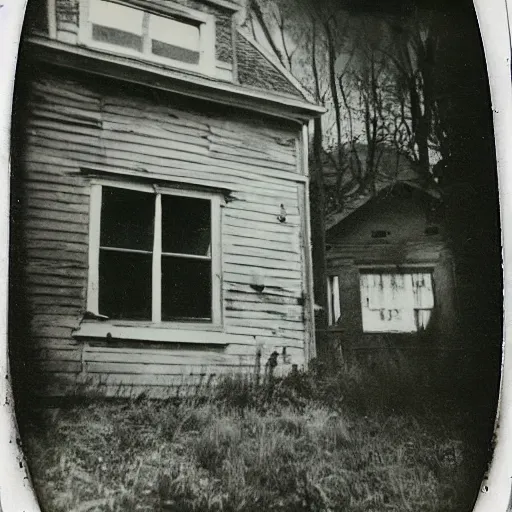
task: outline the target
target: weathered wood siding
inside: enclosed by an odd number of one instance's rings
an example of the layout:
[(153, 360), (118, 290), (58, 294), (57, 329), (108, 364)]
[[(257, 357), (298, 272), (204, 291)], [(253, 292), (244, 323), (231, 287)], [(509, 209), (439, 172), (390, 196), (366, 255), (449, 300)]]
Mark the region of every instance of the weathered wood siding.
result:
[[(338, 326), (331, 327), (329, 333), (333, 346), (337, 346), (345, 359), (354, 358), (365, 361), (369, 364), (385, 365), (396, 359), (414, 361), (414, 365), (425, 364), (444, 358), (445, 354), (456, 349), (456, 298), (453, 259), (441, 224), (436, 224), (440, 232), (436, 234), (427, 234), (425, 229), (434, 225), (428, 218), (429, 199), (424, 193), (404, 188), (411, 193), (397, 197), (382, 195), (368, 203), (328, 232), (327, 239), (327, 270), (329, 275), (339, 275), (342, 319)], [(426, 334), (379, 333), (363, 332), (361, 305), (360, 278), (361, 268), (389, 268), (390, 265), (408, 269), (418, 266), (431, 269), (434, 283), (435, 306), (432, 318)], [(388, 235), (384, 238), (371, 237), (374, 231), (385, 231)]]
[[(41, 371), (39, 392), (59, 394), (99, 387), (107, 394), (146, 392), (153, 395), (169, 391), (168, 387), (187, 385), (225, 371), (254, 371), (257, 351), (261, 351), (262, 370), (271, 352), (279, 351), (279, 368), (302, 365), (307, 334), (304, 316), (305, 277), (303, 223), (304, 180), (300, 178), (300, 127), (227, 109), (219, 110), (196, 101), (185, 103), (183, 99), (121, 83), (95, 83), (78, 74), (73, 79), (37, 69), (23, 103), (28, 107), (21, 174), (22, 216), (16, 224), (22, 239), (19, 257), (24, 259), (21, 281), (30, 319), (27, 340), (37, 371)], [(148, 174), (164, 174), (183, 183), (231, 189), (233, 199), (222, 208), (223, 328), (216, 336), (229, 335), (227, 347), (208, 346), (206, 331), (204, 344), (85, 341), (72, 338), (86, 311), (90, 180), (79, 168), (96, 165), (122, 170), (142, 170)], [(263, 276), (266, 285), (262, 294), (250, 288), (255, 270)], [(276, 220), (282, 203), (288, 215), (285, 224)]]

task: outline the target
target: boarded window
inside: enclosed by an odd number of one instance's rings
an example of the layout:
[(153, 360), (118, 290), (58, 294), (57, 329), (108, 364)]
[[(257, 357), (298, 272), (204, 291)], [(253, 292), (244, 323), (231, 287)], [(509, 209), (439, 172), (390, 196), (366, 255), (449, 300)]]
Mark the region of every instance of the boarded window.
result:
[(426, 272), (410, 273), (375, 273), (361, 273), (360, 280), (363, 330), (367, 332), (417, 332), (423, 330), (428, 326), (434, 306), (434, 300), (433, 281), (431, 273)]
[(340, 295), (339, 278), (336, 274), (335, 276), (328, 276), (327, 284), (328, 292), (328, 323), (330, 326), (337, 325), (341, 319), (341, 302)]
[(212, 202), (209, 198), (167, 194), (105, 186), (101, 186), (101, 206), (99, 235), (97, 311), (111, 319), (149, 321), (212, 321), (212, 268)]

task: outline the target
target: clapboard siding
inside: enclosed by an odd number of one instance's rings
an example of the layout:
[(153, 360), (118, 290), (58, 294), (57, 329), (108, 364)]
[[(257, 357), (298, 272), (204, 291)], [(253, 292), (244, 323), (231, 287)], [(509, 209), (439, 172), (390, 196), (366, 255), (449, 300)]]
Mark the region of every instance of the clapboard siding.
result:
[[(106, 394), (144, 392), (161, 396), (168, 386), (196, 386), (206, 374), (209, 379), (227, 372), (253, 372), (259, 354), (261, 371), (273, 350), (279, 353), (280, 371), (303, 364), (306, 335), (304, 304), (305, 283), (303, 226), (304, 216), (299, 200), (305, 186), (300, 176), (299, 129), (245, 113), (227, 113), (203, 105), (187, 104), (180, 108), (182, 100), (160, 94), (156, 98), (139, 89), (121, 94), (114, 84), (87, 85), (78, 76), (76, 81), (43, 72), (32, 85), (23, 162), (24, 195), (21, 219), (27, 263), (24, 268), (27, 306), (31, 313), (30, 332), (39, 369), (42, 373), (41, 388), (52, 394), (99, 388)], [(222, 209), (223, 324), (221, 331), (236, 341), (223, 346), (209, 346), (207, 341), (191, 350), (186, 344), (152, 343), (112, 347), (105, 340), (75, 339), (72, 332), (79, 328), (86, 310), (91, 176), (95, 166), (117, 172), (136, 171), (186, 184), (229, 189), (230, 197)], [(261, 294), (251, 288), (256, 273), (266, 286)], [(284, 206), (286, 222), (277, 220)], [(112, 179), (123, 180), (118, 173)]]

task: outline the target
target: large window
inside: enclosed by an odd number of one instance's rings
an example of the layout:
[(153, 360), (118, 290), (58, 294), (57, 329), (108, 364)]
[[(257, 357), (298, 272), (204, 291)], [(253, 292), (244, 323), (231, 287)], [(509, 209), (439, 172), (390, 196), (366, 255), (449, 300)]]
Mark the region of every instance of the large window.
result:
[(373, 272), (369, 273), (361, 273), (360, 278), (363, 331), (368, 332), (417, 332), (425, 329), (429, 323), (434, 305), (434, 293), (432, 276), (430, 272), (393, 273), (387, 272)]
[(94, 313), (115, 320), (158, 322), (197, 322), (220, 323), (220, 261), (219, 248), (220, 226), (220, 198), (214, 194), (154, 189), (142, 186), (126, 188), (109, 184), (93, 184), (91, 199), (91, 234), (88, 309)]
[(165, 13), (141, 9), (140, 2), (131, 6), (129, 0), (82, 0), (83, 7), (81, 13), (81, 39), (85, 44), (99, 48), (176, 66), (209, 74), (213, 73), (215, 68), (215, 27), (214, 18), (210, 15), (182, 7), (171, 2), (164, 8)]

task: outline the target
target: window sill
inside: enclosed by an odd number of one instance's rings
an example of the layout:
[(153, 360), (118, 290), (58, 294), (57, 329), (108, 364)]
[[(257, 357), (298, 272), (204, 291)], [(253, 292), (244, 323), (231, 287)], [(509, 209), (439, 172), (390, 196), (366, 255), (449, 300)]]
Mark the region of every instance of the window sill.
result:
[(114, 340), (130, 340), (171, 343), (188, 343), (214, 345), (226, 345), (237, 342), (237, 337), (224, 333), (221, 326), (209, 324), (202, 325), (196, 324), (189, 325), (163, 324), (158, 325), (136, 323), (132, 324), (107, 322), (85, 321), (73, 334), (74, 339), (87, 338)]

